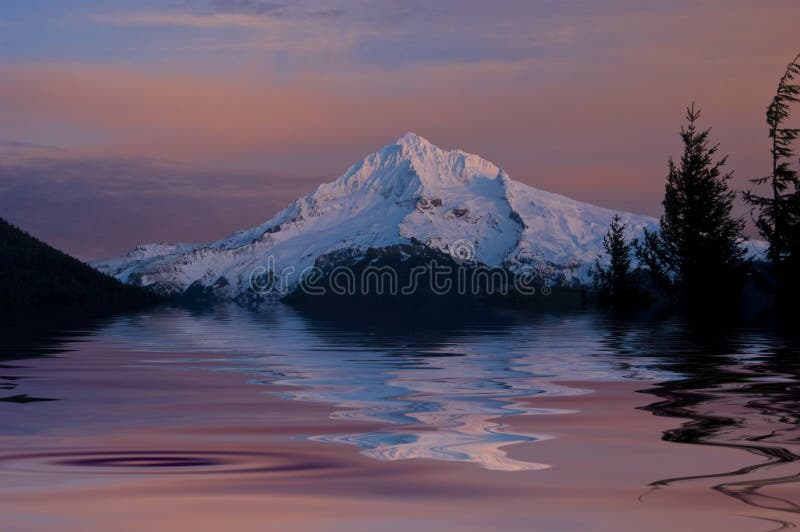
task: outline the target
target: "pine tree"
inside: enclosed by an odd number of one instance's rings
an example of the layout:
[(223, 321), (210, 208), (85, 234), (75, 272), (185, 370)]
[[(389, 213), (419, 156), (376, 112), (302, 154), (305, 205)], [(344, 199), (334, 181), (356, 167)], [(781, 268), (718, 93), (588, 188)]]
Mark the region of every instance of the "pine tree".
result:
[(784, 122), (790, 118), (791, 105), (800, 101), (800, 85), (794, 82), (796, 77), (800, 75), (800, 54), (798, 54), (788, 66), (778, 85), (775, 96), (767, 109), (766, 118), (771, 141), (772, 171), (771, 175), (751, 180), (758, 185), (770, 185), (770, 195), (761, 196), (751, 192), (746, 193), (746, 199), (758, 212), (756, 224), (764, 238), (769, 242), (769, 257), (775, 268), (781, 281), (800, 264), (800, 182), (797, 171), (792, 168), (794, 153), (792, 145), (800, 133), (800, 129), (784, 127)]
[(612, 220), (608, 231), (603, 240), (603, 247), (609, 258), (609, 267), (603, 267), (598, 259), (595, 266), (595, 275), (601, 296), (615, 304), (626, 302), (632, 298), (634, 291), (631, 267), (631, 252), (634, 246), (626, 241), (624, 233), (625, 227), (619, 215), (615, 215)]
[(699, 130), (696, 124), (702, 113), (692, 104), (687, 109), (687, 125), (682, 127), (680, 133), (684, 146), (684, 151), (679, 164), (669, 159), (669, 170), (663, 203), (664, 213), (660, 220), (659, 233), (645, 232), (643, 243), (636, 248), (639, 260), (650, 269), (656, 279), (678, 285), (684, 295), (695, 296), (711, 295), (718, 298), (727, 288), (733, 288), (741, 278), (744, 251), (741, 246), (744, 221), (731, 215), (735, 194), (726, 184), (733, 174), (721, 172), (728, 158), (714, 159), (719, 147), (709, 143), (710, 129)]

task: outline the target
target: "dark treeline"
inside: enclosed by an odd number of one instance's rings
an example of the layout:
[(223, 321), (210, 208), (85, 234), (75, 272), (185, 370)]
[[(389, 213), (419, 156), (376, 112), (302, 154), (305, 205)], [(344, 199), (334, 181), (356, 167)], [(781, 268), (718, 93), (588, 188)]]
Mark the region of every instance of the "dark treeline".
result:
[(44, 243), (6, 221), (0, 217), (0, 296), (0, 313), (5, 314), (59, 308), (84, 308), (88, 310), (106, 310), (130, 308), (154, 303), (160, 300), (158, 296), (142, 288), (125, 284), (96, 270), (76, 259)]
[(772, 170), (769, 176), (752, 179), (753, 184), (767, 186), (770, 193), (761, 196), (758, 191), (744, 191), (743, 196), (751, 206), (756, 227), (769, 245), (767, 256), (761, 258), (745, 257), (744, 219), (735, 217), (732, 212), (737, 193), (728, 186), (733, 173), (725, 171), (726, 156), (718, 157), (719, 145), (710, 141), (710, 130), (697, 127), (702, 112), (692, 103), (686, 110), (686, 124), (679, 130), (684, 149), (679, 161), (669, 160), (662, 215), (658, 231), (645, 231), (641, 240), (625, 240), (626, 228), (618, 217), (613, 220), (604, 241), (607, 260), (596, 264), (595, 277), (600, 303), (617, 307), (639, 306), (655, 299), (683, 303), (693, 307), (699, 304), (727, 304), (744, 301), (745, 293), (769, 294), (778, 304), (795, 304), (800, 293), (800, 280), (796, 277), (800, 269), (800, 180), (795, 166), (793, 144), (800, 134), (800, 130), (784, 126), (790, 117), (792, 104), (800, 101), (800, 86), (794, 82), (800, 74), (800, 53), (789, 65), (780, 80), (776, 94), (767, 109), (766, 118), (771, 145)]

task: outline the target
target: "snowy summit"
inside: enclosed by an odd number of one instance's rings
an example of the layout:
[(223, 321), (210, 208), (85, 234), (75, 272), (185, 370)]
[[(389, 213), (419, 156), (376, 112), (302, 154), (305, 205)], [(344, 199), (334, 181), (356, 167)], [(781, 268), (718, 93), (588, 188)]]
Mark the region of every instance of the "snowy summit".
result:
[(153, 287), (164, 293), (181, 293), (194, 284), (211, 288), (218, 297), (233, 298), (247, 294), (251, 271), (271, 259), (278, 268), (292, 266), (299, 272), (332, 253), (355, 259), (364, 255), (368, 249), (405, 244), (435, 249), (449, 254), (456, 246), (467, 247), (468, 259), (477, 264), (510, 269), (532, 261), (546, 262), (566, 279), (586, 280), (589, 269), (602, 252), (602, 239), (614, 214), (620, 214), (632, 238), (646, 228), (655, 229), (658, 223), (653, 218), (605, 209), (515, 182), (501, 169), (481, 157), (458, 150), (443, 150), (415, 133), (408, 133), (357, 163), (336, 181), (323, 185), (289, 205), (265, 223), (210, 244), (143, 245), (120, 257), (94, 264), (97, 268), (127, 282)]

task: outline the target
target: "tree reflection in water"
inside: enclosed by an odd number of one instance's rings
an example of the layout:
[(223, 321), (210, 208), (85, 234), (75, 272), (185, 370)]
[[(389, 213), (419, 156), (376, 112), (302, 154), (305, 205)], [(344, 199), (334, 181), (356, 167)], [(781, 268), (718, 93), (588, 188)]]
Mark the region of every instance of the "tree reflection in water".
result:
[[(685, 377), (664, 382), (642, 392), (661, 399), (643, 408), (655, 415), (685, 420), (678, 427), (664, 431), (662, 439), (669, 442), (735, 449), (753, 454), (762, 461), (749, 466), (719, 473), (666, 478), (650, 483), (653, 490), (688, 481), (718, 481), (711, 488), (752, 506), (770, 510), (800, 513), (800, 503), (788, 497), (766, 493), (767, 488), (785, 487), (800, 481), (799, 463), (800, 457), (800, 357), (800, 345), (796, 337), (771, 330), (767, 332), (724, 327), (706, 322), (693, 322), (645, 327), (646, 331), (617, 322), (607, 337), (607, 345), (624, 359), (650, 350), (650, 355), (661, 359), (660, 367)], [(792, 522), (775, 520), (780, 529), (794, 527)]]

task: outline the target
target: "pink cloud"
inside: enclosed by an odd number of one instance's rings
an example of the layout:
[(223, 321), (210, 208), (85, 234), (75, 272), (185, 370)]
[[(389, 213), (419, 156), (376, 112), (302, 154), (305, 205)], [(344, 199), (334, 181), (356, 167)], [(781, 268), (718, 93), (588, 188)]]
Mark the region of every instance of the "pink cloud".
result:
[(548, 53), (464, 61), (418, 60), (400, 64), (364, 64), (351, 51), (367, 35), (402, 37), (401, 26), (380, 28), (356, 20), (338, 32), (323, 19), (303, 23), (319, 29), (292, 39), (289, 29), (299, 22), (243, 13), (106, 15), (105, 23), (195, 26), (222, 24), (249, 30), (240, 40), (195, 42), (198, 52), (232, 53), (239, 48), (292, 51), (292, 69), (280, 75), (247, 61), (239, 67), (193, 61), (140, 66), (57, 63), (10, 64), (0, 68), (0, 134), (5, 138), (51, 144), (67, 142), (81, 154), (150, 157), (182, 161), (207, 168), (261, 170), (335, 178), (351, 163), (410, 129), (446, 147), (459, 147), (483, 155), (507, 169), (515, 179), (589, 201), (654, 214), (659, 211), (667, 156), (679, 153), (677, 132), (685, 104), (695, 99), (705, 112), (704, 125), (714, 125), (713, 135), (737, 172), (736, 187), (747, 188), (747, 177), (762, 174), (769, 163), (763, 115), (781, 69), (798, 46), (791, 4), (758, 6), (732, 1), (724, 11), (712, 3), (678, 9), (578, 10), (549, 34), (533, 23), (526, 33), (513, 20), (489, 26), (484, 42), (514, 50), (549, 45)]

